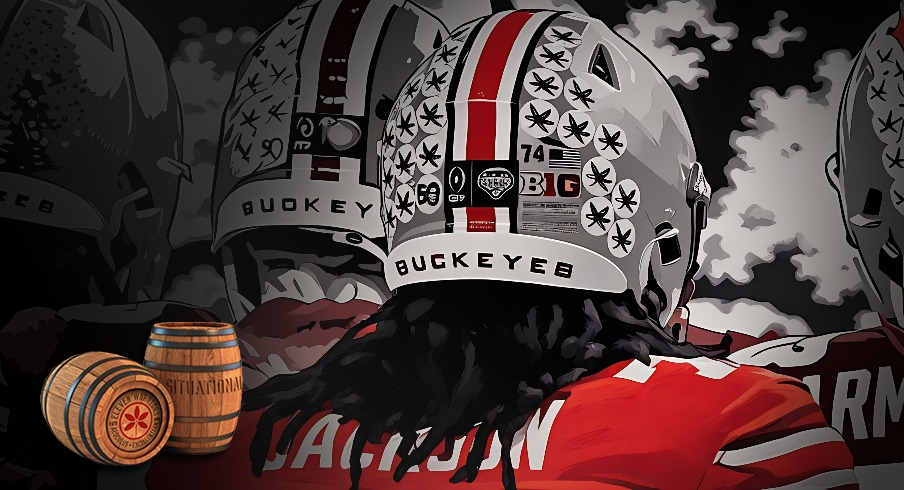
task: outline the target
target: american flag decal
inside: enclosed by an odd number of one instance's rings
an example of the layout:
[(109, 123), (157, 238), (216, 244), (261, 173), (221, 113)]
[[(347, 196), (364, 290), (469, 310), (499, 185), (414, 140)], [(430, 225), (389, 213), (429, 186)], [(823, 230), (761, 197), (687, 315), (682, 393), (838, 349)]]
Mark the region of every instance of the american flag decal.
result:
[(580, 169), (582, 165), (580, 150), (559, 148), (550, 148), (548, 153), (549, 157), (549, 167), (552, 168), (575, 169)]

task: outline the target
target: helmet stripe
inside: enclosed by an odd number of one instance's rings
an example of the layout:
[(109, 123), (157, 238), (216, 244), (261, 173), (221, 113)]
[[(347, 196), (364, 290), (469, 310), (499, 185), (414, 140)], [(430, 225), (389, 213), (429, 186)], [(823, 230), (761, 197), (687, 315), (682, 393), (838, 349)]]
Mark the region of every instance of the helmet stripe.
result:
[(515, 104), (509, 99), (514, 92), (522, 66), (529, 60), (527, 52), (538, 28), (556, 12), (514, 11), (497, 15), (483, 27), (483, 32), (476, 39), (464, 68), (467, 79), (459, 86), (455, 120), (462, 122), (455, 129), (455, 137), (461, 142), (453, 148), (453, 160), (506, 160), (511, 158), (512, 149), (511, 135)]
[[(512, 93), (500, 86), (510, 59), (517, 57), (516, 63), (520, 67), (521, 56), (514, 52), (515, 41), (529, 20), (534, 14), (530, 12), (517, 11), (506, 14), (494, 27), (479, 52), (472, 52), (471, 56), (479, 56), (468, 97), (468, 123), (466, 160), (485, 160), (508, 159), (509, 134), (499, 134), (506, 128), (499, 128), (500, 122), (511, 124), (504, 114), (498, 114), (497, 103), (499, 92)], [(497, 139), (501, 140), (503, 148), (497, 148)]]
[[(317, 98), (314, 112), (330, 114), (343, 114), (345, 110), (346, 91), (350, 65), (349, 58), (356, 35), (369, 0), (341, 0), (338, 10), (332, 18), (329, 29), (324, 39), (323, 50), (319, 51), (320, 61), (318, 76)], [(339, 181), (340, 158), (336, 157), (313, 156), (311, 164), (311, 180)], [(304, 91), (307, 87), (301, 87)]]

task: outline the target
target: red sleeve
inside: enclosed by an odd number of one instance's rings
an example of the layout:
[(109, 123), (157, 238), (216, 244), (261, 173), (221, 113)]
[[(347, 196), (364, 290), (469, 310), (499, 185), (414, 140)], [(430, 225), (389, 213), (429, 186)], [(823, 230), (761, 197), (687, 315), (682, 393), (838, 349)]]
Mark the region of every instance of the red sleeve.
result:
[(747, 421), (730, 432), (725, 444), (717, 454), (710, 469), (706, 473), (699, 488), (859, 488), (853, 470), (853, 459), (849, 449), (839, 433), (828, 426), (821, 411), (803, 385), (789, 379), (751, 392), (726, 409), (726, 415), (733, 419)]

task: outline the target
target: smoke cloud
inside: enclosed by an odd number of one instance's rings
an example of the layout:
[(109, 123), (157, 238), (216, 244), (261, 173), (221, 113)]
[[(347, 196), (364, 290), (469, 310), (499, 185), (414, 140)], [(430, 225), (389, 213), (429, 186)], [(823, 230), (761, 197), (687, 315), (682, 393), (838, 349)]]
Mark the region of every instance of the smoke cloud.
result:
[(784, 56), (784, 44), (790, 42), (802, 42), (806, 37), (806, 30), (802, 27), (797, 27), (789, 31), (781, 25), (783, 21), (788, 19), (788, 13), (780, 10), (775, 12), (775, 16), (769, 24), (770, 29), (765, 35), (754, 38), (752, 42), (754, 48), (766, 54), (772, 58), (780, 58)]
[(815, 286), (811, 298), (820, 304), (840, 304), (844, 298), (860, 290), (861, 282), (852, 260), (855, 251), (847, 245), (837, 198), (825, 177), (825, 161), (835, 150), (835, 128), (842, 91), (853, 62), (847, 51), (828, 51), (816, 65), (815, 79), (821, 88), (811, 93), (801, 86), (790, 87), (783, 95), (770, 87), (754, 89), (750, 103), (755, 112), (753, 117), (745, 117), (742, 123), (750, 129), (733, 132), (730, 144), (738, 152), (725, 169), (730, 184), (713, 195), (709, 224), (704, 232), (702, 249), (706, 256), (701, 271), (715, 286), (727, 279), (736, 284), (745, 284), (753, 280), (752, 266), (774, 261), (777, 253), (799, 248), (801, 252), (790, 257), (799, 281), (811, 281)]
[(738, 36), (738, 26), (730, 22), (724, 23), (716, 22), (713, 17), (716, 8), (714, 0), (693, 0), (689, 1), (667, 0), (660, 0), (657, 6), (648, 5), (641, 9), (629, 11), (627, 19), (629, 23), (615, 27), (615, 31), (637, 47), (643, 53), (659, 68), (673, 86), (680, 85), (692, 90), (698, 88), (698, 80), (708, 76), (708, 71), (699, 66), (705, 59), (704, 53), (696, 48), (679, 49), (671, 43), (673, 39), (683, 38), (687, 33), (688, 27), (694, 27), (697, 38), (704, 39), (714, 38), (710, 46), (716, 52), (727, 51), (732, 48), (732, 41)]

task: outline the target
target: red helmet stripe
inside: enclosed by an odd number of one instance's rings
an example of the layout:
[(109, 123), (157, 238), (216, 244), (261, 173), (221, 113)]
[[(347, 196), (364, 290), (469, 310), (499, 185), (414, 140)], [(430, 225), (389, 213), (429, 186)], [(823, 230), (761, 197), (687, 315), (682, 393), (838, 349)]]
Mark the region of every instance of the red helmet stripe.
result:
[[(319, 113), (336, 114), (344, 114), (344, 104), (332, 102), (334, 98), (344, 99), (346, 95), (346, 85), (349, 69), (348, 60), (356, 34), (369, 0), (341, 0), (339, 8), (332, 20), (325, 40), (320, 58), (318, 93), (315, 111)], [(340, 160), (336, 157), (329, 157), (313, 156), (312, 161), (311, 180), (339, 181)]]
[[(515, 42), (522, 30), (533, 15), (534, 12), (516, 11), (506, 15), (497, 22), (479, 53), (472, 52), (471, 56), (479, 56), (469, 92), (468, 100), (472, 101), (479, 100), (494, 101), (498, 99), (501, 83)], [(477, 102), (468, 104), (467, 160), (496, 160), (497, 104), (493, 102)], [(519, 58), (516, 65), (521, 66)]]

